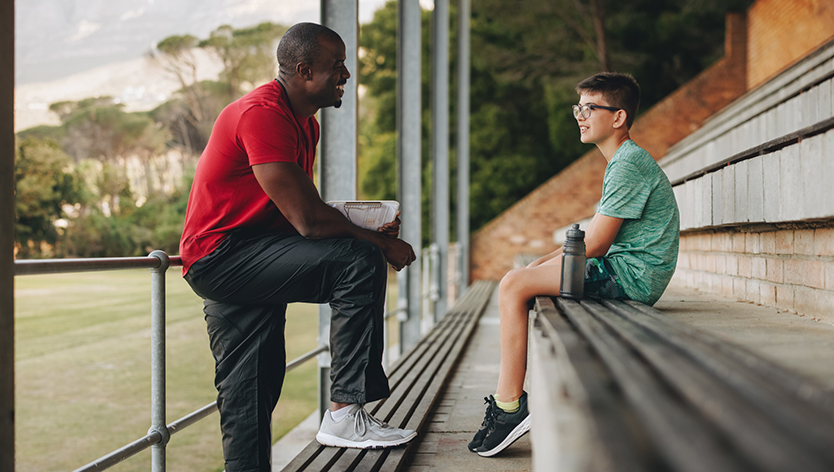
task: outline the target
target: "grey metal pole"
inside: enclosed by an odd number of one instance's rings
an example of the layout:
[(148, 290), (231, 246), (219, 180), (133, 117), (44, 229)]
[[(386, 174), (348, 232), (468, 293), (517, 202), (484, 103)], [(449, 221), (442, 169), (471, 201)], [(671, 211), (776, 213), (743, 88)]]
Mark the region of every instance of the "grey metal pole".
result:
[[(357, 84), (358, 80), (358, 40), (359, 34), (358, 11), (358, 0), (321, 0), (321, 23), (337, 32), (344, 41), (346, 48), (346, 59), (345, 64), (352, 75), (345, 86), (345, 91), (340, 108), (325, 108), (320, 111), (322, 132), (319, 159), (319, 189), (323, 200), (351, 200), (356, 198), (356, 183), (358, 104)], [(331, 357), (328, 351), (318, 356), (319, 370), (319, 413), (322, 418), (330, 403), (330, 373)], [(331, 311), (328, 305), (321, 305), (319, 311), (319, 344), (329, 344)]]
[(439, 254), (438, 267), (438, 297), (434, 314), (435, 320), (439, 320), (446, 312), (447, 287), (446, 287), (447, 257), (449, 241), (449, 73), (449, 0), (435, 0), (432, 18), (432, 30), (433, 38), (431, 52), (432, 71), (431, 104), (432, 125), (431, 132), (431, 153), (433, 165), (432, 198), (431, 204), (432, 226), (432, 241), (438, 245)]
[(166, 472), (166, 447), (171, 435), (167, 429), (166, 412), (166, 307), (165, 303), (166, 295), (165, 274), (170, 264), (168, 256), (164, 251), (156, 250), (148, 256), (160, 259), (160, 266), (151, 270), (151, 369), (151, 409), (152, 419), (149, 433), (158, 432), (162, 435), (159, 443), (152, 445), (152, 472)]
[(0, 18), (3, 26), (0, 30), (0, 63), (6, 64), (0, 71), (0, 180), (0, 267), (0, 471), (15, 471), (15, 449), (14, 394), (15, 390), (14, 347), (14, 227), (15, 204), (14, 187), (15, 182), (14, 161), (14, 25), (14, 0), (0, 1)]
[(457, 239), (459, 246), (459, 264), (458, 297), (469, 286), (469, 208), (470, 150), (469, 146), (470, 132), (469, 122), (470, 108), (470, 0), (459, 0), (458, 17), (457, 92), (457, 208), (456, 223)]
[[(421, 9), (418, 0), (401, 0), (398, 5), (397, 68), (397, 108), (398, 198), (401, 205), (401, 238), (410, 243), (418, 254), (422, 245), (421, 204), (421, 47)], [(404, 307), (406, 311), (399, 324), (400, 353), (415, 344), (420, 339), (421, 298), (421, 263), (416, 261), (398, 274), (398, 308)]]

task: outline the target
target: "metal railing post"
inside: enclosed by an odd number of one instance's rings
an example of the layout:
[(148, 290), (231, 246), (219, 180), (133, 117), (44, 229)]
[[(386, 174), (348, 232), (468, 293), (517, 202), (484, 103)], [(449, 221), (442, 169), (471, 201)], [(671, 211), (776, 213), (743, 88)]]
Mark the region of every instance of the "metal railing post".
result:
[[(449, 204), (450, 200), (449, 181), (449, 0), (435, 0), (432, 15), (431, 68), (431, 115), (432, 119), (431, 136), (432, 186), (431, 213), (432, 242), (436, 244), (440, 257), (435, 261), (439, 278), (446, 279), (446, 257), (449, 241)], [(439, 282), (434, 311), (434, 320), (438, 321), (446, 312), (446, 288), (444, 282)]]
[(152, 252), (149, 256), (159, 259), (160, 263), (159, 267), (151, 269), (151, 349), (151, 426), (148, 433), (158, 432), (161, 436), (160, 441), (152, 446), (152, 472), (166, 472), (166, 447), (170, 437), (166, 420), (166, 293), (165, 274), (170, 264), (169, 257), (165, 252), (157, 250)]
[(458, 21), (457, 88), (457, 118), (456, 122), (457, 136), (457, 199), (456, 230), (460, 253), (458, 261), (458, 293), (462, 293), (469, 286), (469, 208), (470, 190), (469, 186), (470, 174), (470, 125), (469, 121), (470, 109), (470, 23), (471, 11), (470, 0), (459, 0), (458, 9)]

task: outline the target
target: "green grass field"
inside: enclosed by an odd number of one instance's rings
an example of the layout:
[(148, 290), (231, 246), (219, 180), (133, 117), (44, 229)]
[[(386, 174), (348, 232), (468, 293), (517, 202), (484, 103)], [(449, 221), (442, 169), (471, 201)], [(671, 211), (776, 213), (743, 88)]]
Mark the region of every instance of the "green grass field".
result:
[[(15, 281), (16, 364), (16, 469), (22, 472), (72, 470), (145, 435), (150, 425), (150, 274), (148, 270), (125, 271), (17, 277)], [(171, 269), (167, 278), (167, 413), (168, 423), (214, 400), (213, 368), (202, 312), (202, 302), (179, 276), (179, 268)], [(169, 471), (218, 471), (223, 469), (218, 417), (214, 414), (172, 437), (167, 454)], [(274, 440), (280, 437), (316, 409), (316, 363), (312, 360), (288, 374), (273, 420)], [(286, 330), (288, 359), (293, 359), (316, 347), (318, 306), (295, 304), (288, 309)], [(149, 449), (109, 469), (116, 471), (150, 471)]]

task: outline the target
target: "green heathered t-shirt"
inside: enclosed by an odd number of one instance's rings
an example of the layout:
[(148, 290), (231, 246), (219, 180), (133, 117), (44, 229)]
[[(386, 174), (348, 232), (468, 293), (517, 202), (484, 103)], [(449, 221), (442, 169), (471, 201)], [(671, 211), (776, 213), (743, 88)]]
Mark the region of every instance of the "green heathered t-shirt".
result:
[(675, 270), (679, 246), (679, 213), (675, 197), (668, 178), (650, 154), (629, 139), (621, 145), (606, 167), (603, 185), (603, 192), (598, 211), (602, 215), (619, 218), (624, 220), (606, 256), (614, 269), (625, 292), (630, 298), (651, 306), (658, 300), (667, 286)]

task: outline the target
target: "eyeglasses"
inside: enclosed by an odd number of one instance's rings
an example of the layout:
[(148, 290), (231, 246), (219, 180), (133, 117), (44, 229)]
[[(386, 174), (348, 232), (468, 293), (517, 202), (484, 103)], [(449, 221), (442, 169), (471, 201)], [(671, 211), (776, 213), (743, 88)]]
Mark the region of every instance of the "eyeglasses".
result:
[(585, 119), (590, 118), (592, 110), (601, 109), (610, 111), (614, 112), (623, 109), (621, 108), (613, 107), (597, 105), (593, 104), (587, 105), (573, 105), (572, 107), (574, 119), (578, 119), (580, 115)]

